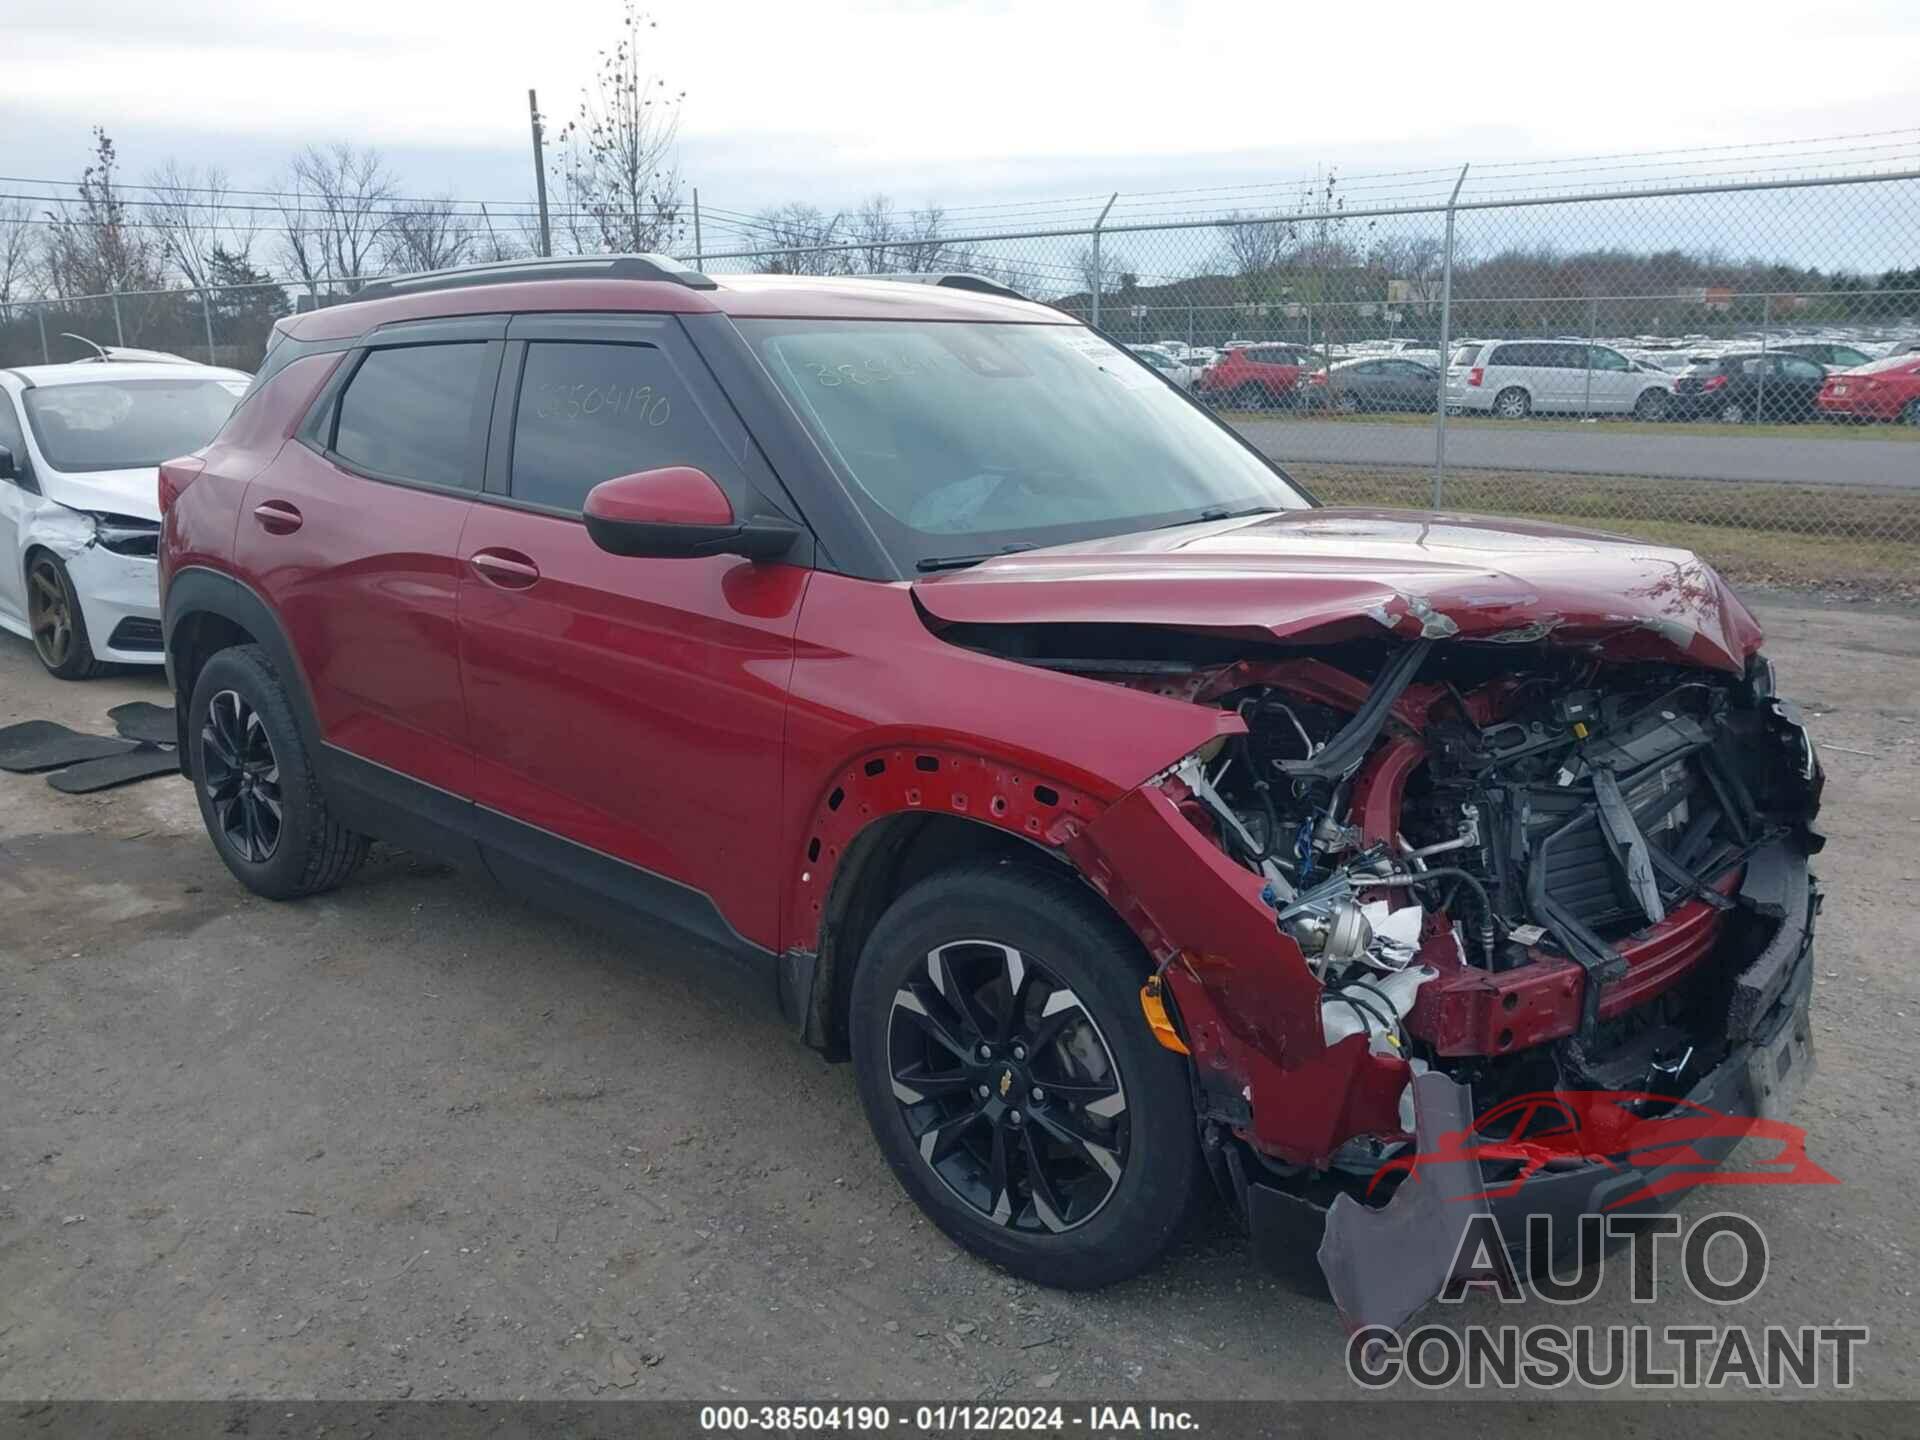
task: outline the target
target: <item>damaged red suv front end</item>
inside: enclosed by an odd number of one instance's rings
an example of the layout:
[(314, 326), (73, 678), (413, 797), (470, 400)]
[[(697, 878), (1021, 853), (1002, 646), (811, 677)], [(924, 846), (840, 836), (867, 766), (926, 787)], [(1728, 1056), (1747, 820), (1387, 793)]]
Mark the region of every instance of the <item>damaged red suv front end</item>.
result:
[[(1014, 555), (914, 588), (939, 633), (967, 646), (1228, 714), (1228, 732), (1168, 764), (1065, 840), (1066, 853), (1144, 940), (1156, 966), (1146, 1003), (1172, 1016), (1162, 1042), (1189, 1052), (1206, 1157), (1266, 1254), (1289, 1266), (1316, 1252), (1335, 1299), (1352, 1323), (1398, 1323), (1442, 1287), (1469, 1215), (1490, 1207), (1519, 1252), (1527, 1213), (1596, 1213), (1621, 1196), (1664, 1194), (1641, 1170), (1559, 1165), (1518, 1185), (1398, 1186), (1393, 1162), (1524, 1092), (1652, 1092), (1739, 1116), (1780, 1115), (1812, 1065), (1804, 1024), (1816, 893), (1807, 867), (1823, 776), (1792, 704), (1776, 697), (1757, 622), (1708, 567), (1689, 555), (1610, 536), (1474, 517), (1318, 510)], [(1704, 1146), (1715, 1161), (1740, 1138), (1737, 1125)]]

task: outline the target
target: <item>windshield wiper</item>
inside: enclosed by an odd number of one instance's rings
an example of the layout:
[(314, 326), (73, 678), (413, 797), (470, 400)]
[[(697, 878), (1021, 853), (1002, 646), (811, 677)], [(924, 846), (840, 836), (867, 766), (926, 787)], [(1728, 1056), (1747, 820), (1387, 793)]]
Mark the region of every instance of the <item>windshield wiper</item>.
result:
[(1197, 515), (1167, 522), (1154, 529), (1172, 528), (1192, 524), (1248, 517), (1279, 512), (1272, 506), (1259, 505), (1236, 510), (1225, 507), (1209, 507), (1200, 511)]
[(1002, 555), (1035, 549), (1035, 545), (1029, 542), (1013, 542), (993, 552), (966, 555), (939, 557), (926, 557), (916, 561), (916, 570), (925, 573), (965, 568), (979, 564)]

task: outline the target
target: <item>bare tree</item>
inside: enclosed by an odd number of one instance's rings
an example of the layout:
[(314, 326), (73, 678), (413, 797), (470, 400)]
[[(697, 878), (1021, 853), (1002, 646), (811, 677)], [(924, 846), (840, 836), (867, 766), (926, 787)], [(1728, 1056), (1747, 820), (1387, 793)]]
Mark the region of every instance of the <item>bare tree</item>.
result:
[(394, 181), (378, 149), (341, 142), (324, 148), (309, 146), (293, 159), (281, 190), (282, 258), (316, 296), (322, 283), (339, 283), (352, 294), (374, 273), (384, 250), (386, 233), (393, 220)]
[(215, 165), (202, 170), (183, 167), (171, 160), (149, 176), (148, 188), (155, 201), (149, 208), (149, 220), (158, 236), (165, 261), (175, 269), (186, 284), (197, 291), (206, 291), (215, 250), (243, 261), (250, 253), (256, 228), (251, 211), (234, 208), (228, 175)]
[(116, 175), (118, 160), (113, 140), (100, 127), (94, 127), (94, 157), (83, 172), (74, 201), (61, 203), (47, 214), (48, 228), (44, 253), (48, 282), (55, 293), (63, 297), (157, 288), (162, 278), (158, 252), (149, 232), (131, 220)]
[(383, 250), (389, 268), (405, 272), (420, 272), (451, 268), (466, 262), (479, 248), (481, 239), (470, 226), (470, 219), (450, 196), (437, 199), (407, 203), (391, 210), (383, 237)]
[(1218, 227), (1233, 272), (1241, 281), (1244, 300), (1263, 299), (1268, 280), (1280, 270), (1293, 250), (1297, 238), (1294, 224), (1278, 218), (1259, 218), (1236, 211)]
[(621, 36), (612, 51), (600, 51), (600, 68), (592, 87), (582, 92), (578, 113), (560, 132), (554, 173), (563, 209), (563, 229), (577, 250), (613, 253), (667, 249), (680, 234), (681, 182), (675, 153), (683, 91), (674, 92), (642, 62), (643, 41), (658, 25), (631, 0), (624, 0)]
[(851, 267), (865, 274), (924, 273), (943, 268), (945, 248), (942, 242), (944, 211), (938, 206), (904, 214), (896, 211), (889, 196), (877, 193), (860, 206), (847, 224), (848, 239), (856, 248), (848, 254)]
[(1444, 241), (1434, 233), (1387, 238), (1376, 243), (1373, 258), (1375, 264), (1387, 274), (1388, 280), (1401, 282), (1410, 301), (1419, 307), (1424, 318), (1439, 298), (1444, 256)]
[(35, 225), (27, 200), (0, 200), (0, 324), (12, 320), (12, 303), (23, 298), (31, 283), (35, 255)]
[(849, 267), (849, 251), (822, 248), (842, 244), (843, 215), (828, 216), (816, 206), (797, 201), (759, 211), (750, 225), (759, 233), (759, 253), (754, 266), (761, 273), (816, 274), (844, 273)]

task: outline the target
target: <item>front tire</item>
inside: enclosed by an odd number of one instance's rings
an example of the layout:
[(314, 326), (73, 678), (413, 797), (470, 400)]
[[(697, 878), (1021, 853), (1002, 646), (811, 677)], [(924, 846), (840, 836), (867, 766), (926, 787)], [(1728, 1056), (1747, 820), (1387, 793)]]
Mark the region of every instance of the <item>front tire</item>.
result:
[(860, 1096), (881, 1149), (902, 1187), (947, 1235), (965, 1248), (1025, 1279), (1066, 1289), (1096, 1288), (1136, 1274), (1164, 1252), (1192, 1204), (1202, 1170), (1185, 1062), (1155, 1042), (1140, 1013), (1138, 991), (1148, 964), (1135, 939), (1091, 892), (1070, 877), (1013, 865), (981, 863), (937, 874), (910, 889), (884, 914), (865, 947), (853, 985), (849, 1035)]
[(1665, 390), (1651, 389), (1642, 394), (1635, 403), (1633, 414), (1636, 421), (1655, 422), (1666, 420), (1669, 412), (1669, 396)]
[(1920, 427), (1920, 398), (1908, 402), (1903, 411), (1901, 418), (1905, 424), (1915, 427)]
[(340, 825), (331, 816), (282, 681), (261, 647), (249, 645), (222, 650), (209, 660), (198, 676), (188, 708), (188, 764), (203, 820), (218, 853), (236, 878), (256, 893), (275, 900), (298, 898), (334, 888), (348, 878), (366, 857), (369, 839)]
[(49, 673), (62, 680), (82, 680), (101, 675), (108, 666), (94, 657), (81, 605), (70, 575), (64, 563), (50, 551), (34, 551), (27, 564), (28, 620), (36, 655)]
[(1718, 412), (1718, 419), (1720, 423), (1737, 425), (1745, 423), (1748, 418), (1746, 407), (1740, 401), (1728, 401), (1721, 406)]

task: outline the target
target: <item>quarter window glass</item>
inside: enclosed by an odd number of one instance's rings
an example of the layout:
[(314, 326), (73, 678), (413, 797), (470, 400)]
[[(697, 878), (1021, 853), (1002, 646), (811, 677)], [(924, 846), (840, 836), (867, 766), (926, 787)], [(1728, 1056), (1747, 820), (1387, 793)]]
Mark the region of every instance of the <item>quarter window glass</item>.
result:
[(491, 393), (488, 346), (481, 341), (375, 350), (368, 354), (340, 396), (333, 451), (353, 465), (378, 475), (453, 488), (479, 488), (474, 443), (487, 417)]
[(1597, 370), (1618, 371), (1627, 371), (1630, 367), (1628, 361), (1619, 353), (1603, 347), (1591, 347), (1589, 351), (1591, 367)]
[(591, 488), (614, 477), (665, 466), (684, 465), (703, 469), (725, 486), (736, 468), (664, 353), (654, 346), (604, 343), (537, 342), (529, 344), (515, 421), (510, 489), (517, 500), (578, 512)]

